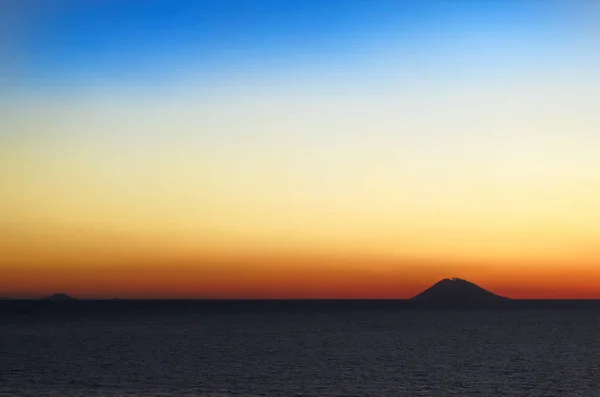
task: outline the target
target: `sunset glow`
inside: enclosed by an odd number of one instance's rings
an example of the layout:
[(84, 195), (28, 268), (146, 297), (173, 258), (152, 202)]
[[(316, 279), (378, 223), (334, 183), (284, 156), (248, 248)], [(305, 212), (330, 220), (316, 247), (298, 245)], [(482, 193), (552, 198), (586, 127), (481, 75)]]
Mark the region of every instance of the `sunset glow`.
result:
[(538, 1), (448, 2), (326, 1), (322, 2), (166, 1), (126, 1), (98, 2), (52, 1), (37, 9), (8, 6), (17, 23), (6, 25), (10, 35), (0, 50), (9, 62), (0, 72), (0, 296), (33, 297), (64, 291), (82, 298), (409, 298), (443, 277), (459, 276), (511, 298), (600, 298), (600, 8), (597, 2)]

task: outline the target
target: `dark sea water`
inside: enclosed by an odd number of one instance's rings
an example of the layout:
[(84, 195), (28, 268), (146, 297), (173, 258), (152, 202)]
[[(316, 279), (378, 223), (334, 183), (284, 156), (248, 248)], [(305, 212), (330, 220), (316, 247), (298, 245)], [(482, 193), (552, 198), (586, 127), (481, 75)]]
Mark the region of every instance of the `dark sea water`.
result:
[(210, 310), (175, 310), (149, 307), (139, 313), (79, 308), (70, 314), (67, 309), (56, 313), (39, 308), (36, 312), (4, 315), (0, 321), (0, 396), (295, 396), (471, 396), (600, 396), (600, 310), (376, 310), (255, 310), (251, 312)]

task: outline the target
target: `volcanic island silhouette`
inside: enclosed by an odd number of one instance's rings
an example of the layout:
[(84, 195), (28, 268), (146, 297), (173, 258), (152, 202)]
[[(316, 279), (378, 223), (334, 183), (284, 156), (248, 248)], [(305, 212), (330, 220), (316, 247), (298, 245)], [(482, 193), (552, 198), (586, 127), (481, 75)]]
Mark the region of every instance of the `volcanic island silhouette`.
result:
[(509, 302), (510, 298), (504, 297), (493, 293), (473, 283), (463, 279), (453, 277), (449, 278), (443, 279), (414, 297), (411, 300), (417, 303), (427, 304), (446, 305), (458, 306), (467, 305), (476, 305), (499, 304)]

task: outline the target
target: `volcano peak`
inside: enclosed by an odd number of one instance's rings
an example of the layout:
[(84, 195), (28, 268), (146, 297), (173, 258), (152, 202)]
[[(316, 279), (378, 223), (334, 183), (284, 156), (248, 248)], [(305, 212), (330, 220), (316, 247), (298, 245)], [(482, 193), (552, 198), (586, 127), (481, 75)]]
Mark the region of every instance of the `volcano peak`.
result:
[(475, 283), (456, 277), (442, 279), (432, 286), (416, 296), (411, 300), (426, 303), (452, 305), (466, 304), (471, 305), (504, 302), (510, 299), (503, 297), (486, 290)]

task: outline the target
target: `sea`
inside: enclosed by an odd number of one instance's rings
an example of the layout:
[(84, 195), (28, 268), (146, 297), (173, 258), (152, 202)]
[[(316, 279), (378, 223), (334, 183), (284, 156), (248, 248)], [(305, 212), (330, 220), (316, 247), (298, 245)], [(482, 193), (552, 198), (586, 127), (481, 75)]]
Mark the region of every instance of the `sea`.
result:
[(171, 302), (105, 303), (61, 302), (27, 303), (2, 303), (0, 314), (0, 396), (304, 396), (600, 396), (600, 308), (455, 309), (411, 309), (400, 305), (304, 304), (215, 303)]

